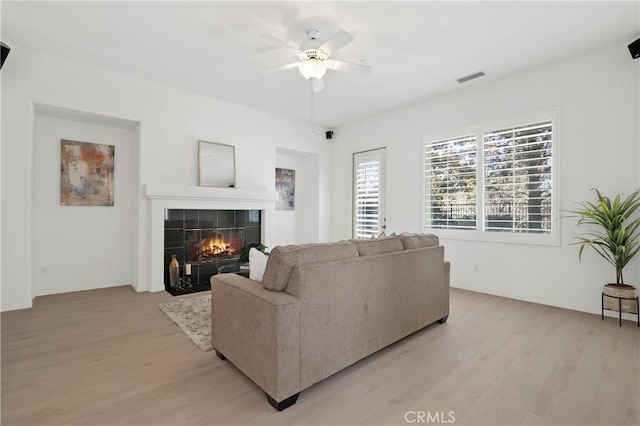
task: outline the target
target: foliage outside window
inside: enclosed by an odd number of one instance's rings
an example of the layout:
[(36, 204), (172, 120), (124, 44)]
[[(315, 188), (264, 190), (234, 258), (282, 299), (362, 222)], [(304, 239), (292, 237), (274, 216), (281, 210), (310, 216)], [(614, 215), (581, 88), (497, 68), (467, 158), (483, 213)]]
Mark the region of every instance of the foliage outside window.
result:
[(476, 197), (477, 169), (476, 153), (477, 139), (475, 135), (470, 135), (430, 142), (425, 148), (425, 153), (429, 166), (429, 174), (425, 173), (427, 181), (426, 186), (429, 190), (429, 202), (428, 227), (436, 229), (476, 229), (477, 219), (477, 201)]
[(424, 138), (424, 230), (444, 230), (444, 237), (521, 242), (557, 243), (557, 233), (554, 228), (555, 211), (554, 174), (554, 159), (557, 148), (556, 136), (558, 132), (554, 111), (500, 123), (479, 125), (475, 129), (450, 133), (458, 136), (439, 138)]

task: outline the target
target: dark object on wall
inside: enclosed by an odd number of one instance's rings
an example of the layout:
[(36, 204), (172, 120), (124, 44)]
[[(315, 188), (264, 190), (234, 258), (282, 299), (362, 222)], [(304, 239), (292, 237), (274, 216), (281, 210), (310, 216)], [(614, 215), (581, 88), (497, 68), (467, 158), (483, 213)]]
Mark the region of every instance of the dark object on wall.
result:
[(635, 59), (640, 58), (640, 38), (628, 45), (629, 50), (633, 59)]
[(1, 69), (8, 55), (10, 50), (9, 46), (2, 42), (0, 42), (0, 49), (1, 53), (0, 62), (0, 69)]
[(481, 77), (487, 75), (482, 71), (481, 71), (474, 73), (460, 78), (456, 80), (458, 83), (462, 83)]
[(327, 130), (329, 131), (326, 131), (326, 139), (328, 140), (332, 139), (333, 133), (335, 133), (331, 130)]

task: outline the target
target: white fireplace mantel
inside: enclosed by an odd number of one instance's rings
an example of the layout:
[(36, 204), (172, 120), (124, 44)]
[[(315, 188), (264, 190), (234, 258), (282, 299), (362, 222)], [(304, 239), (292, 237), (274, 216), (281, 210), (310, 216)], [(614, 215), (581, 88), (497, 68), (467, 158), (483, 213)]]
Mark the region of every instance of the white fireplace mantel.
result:
[(145, 197), (152, 199), (177, 200), (209, 200), (218, 202), (223, 201), (258, 202), (270, 202), (275, 203), (278, 199), (278, 192), (274, 191), (258, 190), (251, 190), (232, 188), (200, 187), (201, 186), (186, 186), (159, 184), (145, 184)]
[(151, 233), (150, 237), (151, 271), (150, 291), (161, 291), (165, 290), (164, 281), (164, 225), (165, 209), (200, 209), (223, 210), (259, 210), (263, 211), (262, 222), (262, 242), (269, 247), (271, 243), (271, 236), (275, 207), (275, 203), (278, 199), (277, 191), (255, 190), (249, 190), (233, 188), (221, 188), (156, 184), (146, 184), (144, 188), (144, 194), (150, 201), (150, 211)]

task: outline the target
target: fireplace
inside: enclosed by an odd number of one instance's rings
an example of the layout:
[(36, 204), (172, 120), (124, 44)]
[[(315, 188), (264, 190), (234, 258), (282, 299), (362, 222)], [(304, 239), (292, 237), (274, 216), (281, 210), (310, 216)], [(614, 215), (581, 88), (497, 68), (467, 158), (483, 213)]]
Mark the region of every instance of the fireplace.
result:
[[(140, 267), (138, 271), (138, 282), (136, 287), (139, 291), (148, 290), (152, 292), (166, 291), (165, 283), (169, 283), (168, 268), (171, 257), (166, 251), (176, 248), (167, 244), (167, 239), (175, 239), (175, 233), (167, 234), (167, 230), (178, 230), (178, 222), (190, 221), (186, 229), (195, 222), (195, 215), (189, 211), (198, 210), (205, 216), (211, 211), (217, 210), (230, 211), (248, 211), (245, 235), (246, 243), (261, 242), (268, 246), (271, 245), (276, 202), (279, 196), (277, 192), (258, 189), (220, 188), (178, 185), (159, 183), (146, 183), (143, 190), (144, 196), (149, 200), (148, 219), (150, 224), (149, 247), (149, 268)], [(183, 215), (176, 218), (169, 214), (166, 210), (183, 210)], [(165, 229), (167, 220), (174, 218), (175, 222)], [(253, 226), (258, 215), (260, 227)], [(202, 271), (199, 271), (198, 282), (202, 281)], [(211, 263), (196, 266), (210, 267)], [(175, 257), (181, 256), (178, 249)]]
[[(173, 295), (209, 290), (211, 276), (220, 273), (239, 272), (241, 264), (239, 258), (245, 246), (260, 243), (262, 232), (262, 212), (258, 210), (206, 210), (184, 209), (164, 209), (164, 277), (165, 289)], [(180, 278), (190, 278), (191, 289), (170, 287), (169, 264), (174, 254), (180, 265)], [(191, 274), (186, 276), (185, 264), (190, 265)]]

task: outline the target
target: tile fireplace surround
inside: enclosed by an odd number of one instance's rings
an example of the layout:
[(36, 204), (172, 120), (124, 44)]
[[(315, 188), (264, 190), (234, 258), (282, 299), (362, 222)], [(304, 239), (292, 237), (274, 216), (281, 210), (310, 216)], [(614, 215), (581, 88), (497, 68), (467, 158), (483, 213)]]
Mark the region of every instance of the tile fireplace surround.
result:
[[(164, 280), (166, 290), (174, 296), (189, 293), (210, 290), (210, 276), (220, 273), (239, 272), (241, 263), (238, 259), (246, 245), (255, 245), (262, 242), (261, 223), (261, 210), (203, 210), (181, 209), (165, 209)], [(189, 263), (191, 288), (184, 289), (170, 287), (170, 262), (175, 255), (180, 265), (180, 276), (185, 277), (184, 265)]]
[(260, 210), (262, 219), (261, 239), (266, 245), (270, 245), (275, 206), (278, 195), (277, 191), (255, 190), (247, 190), (235, 188), (216, 188), (153, 184), (146, 184), (144, 190), (144, 195), (150, 200), (151, 244), (151, 259), (150, 263), (151, 279), (150, 291), (165, 291), (165, 255), (164, 251), (165, 229), (165, 209), (202, 210)]

